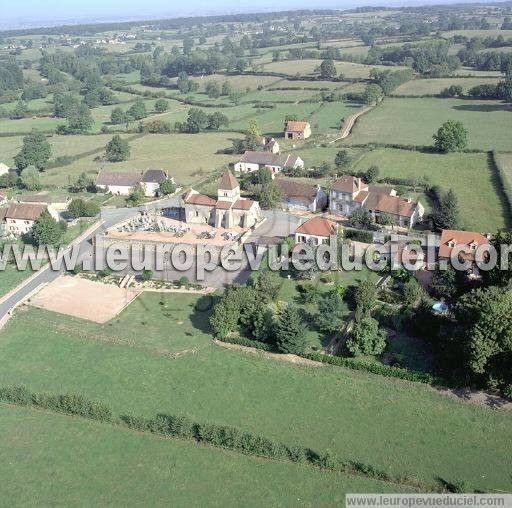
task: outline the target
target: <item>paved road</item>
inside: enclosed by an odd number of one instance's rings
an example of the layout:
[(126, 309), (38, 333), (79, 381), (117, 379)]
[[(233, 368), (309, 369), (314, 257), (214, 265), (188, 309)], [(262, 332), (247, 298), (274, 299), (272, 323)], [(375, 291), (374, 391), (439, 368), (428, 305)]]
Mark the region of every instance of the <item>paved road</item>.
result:
[[(61, 274), (63, 270), (53, 270), (49, 265), (45, 270), (44, 266), (30, 282), (14, 293), (7, 299), (0, 304), (0, 320), (16, 305), (26, 297), (39, 286), (53, 281)], [(77, 248), (80, 249), (79, 259), (82, 260), (86, 257), (91, 255), (92, 250), (91, 237), (98, 232), (113, 225), (117, 222), (137, 213), (138, 209), (107, 209), (102, 209), (101, 218), (106, 222), (87, 238), (82, 241)]]
[[(136, 214), (140, 211), (147, 211), (179, 206), (180, 198), (175, 196), (150, 205), (145, 205), (138, 208), (112, 208), (104, 207), (101, 212), (101, 217), (106, 223), (79, 244), (79, 260), (82, 261), (92, 255), (92, 249), (91, 238), (97, 233), (112, 226), (116, 223)], [(248, 244), (256, 245), (267, 242), (271, 238), (284, 238), (294, 231), (299, 221), (299, 218), (281, 211), (263, 211), (267, 221), (251, 235)], [(26, 285), (12, 294), (9, 298), (0, 304), (0, 321), (14, 307), (42, 284), (50, 283), (61, 274), (63, 270), (54, 270), (50, 267), (42, 270)], [(235, 282), (244, 283), (247, 279), (251, 272), (246, 259), (242, 269), (235, 272), (228, 272), (221, 268), (216, 269), (209, 273), (205, 283), (215, 287), (220, 287)], [(167, 270), (163, 274), (167, 280), (176, 280), (184, 275), (188, 277), (190, 281), (196, 281), (195, 268), (188, 272), (174, 272)]]

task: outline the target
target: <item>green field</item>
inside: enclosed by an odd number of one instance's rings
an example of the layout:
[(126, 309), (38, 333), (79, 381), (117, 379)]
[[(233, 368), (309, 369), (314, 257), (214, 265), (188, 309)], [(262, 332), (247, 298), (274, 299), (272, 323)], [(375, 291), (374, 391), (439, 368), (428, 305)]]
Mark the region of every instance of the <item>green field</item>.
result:
[[(380, 170), (380, 177), (388, 176), (402, 178), (421, 177), (427, 177), (431, 183), (439, 185), (445, 190), (452, 188), (457, 195), (461, 222), (466, 229), (484, 232), (493, 232), (498, 228), (504, 227), (507, 223), (504, 208), (499, 199), (494, 179), (487, 160), (487, 154), (431, 154), (412, 151), (388, 149), (378, 149), (366, 153), (355, 166), (358, 170), (364, 170), (373, 165), (377, 165)], [(420, 200), (427, 206), (426, 197)]]
[(189, 442), (136, 433), (129, 430), (61, 415), (24, 408), (16, 408), (1, 404), (0, 409), (0, 425), (3, 429), (0, 456), (0, 473), (3, 479), (2, 503), (11, 506), (83, 506), (86, 499), (88, 505), (103, 506), (189, 506), (192, 492), (194, 503), (212, 506), (259, 506), (263, 503), (275, 506), (330, 506), (343, 504), (345, 492), (396, 492), (403, 489), (385, 483), (318, 470), (307, 466), (276, 462), (254, 458)]
[(386, 98), (381, 105), (362, 117), (356, 124), (351, 135), (347, 140), (348, 144), (389, 143), (420, 145), (433, 145), (432, 136), (445, 120), (460, 120), (469, 132), (468, 139), (468, 147), (484, 150), (494, 149), (507, 151), (512, 149), (512, 139), (510, 135), (512, 128), (512, 116), (508, 107), (503, 103), (496, 101), (486, 101), (451, 99), (423, 98), (418, 99)]
[[(116, 413), (132, 413), (150, 416), (160, 412), (186, 415), (196, 420), (233, 425), (251, 432), (260, 433), (285, 444), (296, 442), (317, 449), (330, 449), (343, 457), (368, 463), (392, 473), (412, 475), (431, 483), (437, 475), (448, 480), (463, 479), (479, 489), (510, 489), (510, 453), (506, 444), (512, 437), (510, 415), (456, 401), (435, 392), (430, 387), (333, 367), (310, 367), (293, 365), (225, 349), (211, 343), (204, 328), (207, 310), (193, 311), (189, 319), (180, 319), (180, 309), (187, 308), (182, 295), (169, 295), (162, 306), (159, 295), (144, 294), (137, 305), (123, 312), (115, 323), (100, 326), (35, 309), (22, 311), (2, 330), (0, 345), (0, 384), (23, 383), (32, 390), (81, 393), (93, 399), (110, 403)], [(175, 357), (169, 355), (168, 349), (184, 353)], [(140, 313), (142, 303), (147, 312)]]
[(415, 79), (403, 84), (394, 90), (393, 95), (417, 95), (417, 96), (438, 94), (446, 88), (452, 85), (456, 85), (461, 86), (466, 93), (471, 88), (479, 85), (488, 84), (496, 84), (500, 78), (437, 78), (435, 79)]
[[(94, 161), (95, 157), (103, 154), (106, 145), (113, 135), (77, 136), (54, 136), (49, 139), (54, 157), (69, 156), (75, 159), (69, 165), (47, 170), (41, 174), (41, 180), (44, 184), (66, 186), (82, 172), (86, 172), (94, 176), (100, 169), (130, 171), (141, 171), (150, 168), (164, 168), (181, 184), (188, 185), (206, 176), (213, 170), (224, 165), (233, 160), (233, 156), (215, 153), (220, 149), (231, 147), (233, 139), (241, 135), (230, 133), (203, 133), (199, 134), (183, 134), (121, 135), (130, 139), (131, 156), (128, 161), (117, 163), (103, 163)], [(0, 137), (0, 150), (4, 149), (5, 164), (13, 164), (12, 158), (22, 145), (22, 137)]]

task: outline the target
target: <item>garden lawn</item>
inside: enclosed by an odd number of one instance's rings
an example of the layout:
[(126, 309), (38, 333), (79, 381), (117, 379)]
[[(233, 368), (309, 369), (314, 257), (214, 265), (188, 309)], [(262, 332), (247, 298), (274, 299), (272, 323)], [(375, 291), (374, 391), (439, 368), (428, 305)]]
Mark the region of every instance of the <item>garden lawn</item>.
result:
[(352, 134), (346, 141), (351, 144), (388, 143), (431, 146), (433, 143), (432, 136), (446, 120), (460, 120), (468, 131), (468, 147), (473, 149), (490, 150), (512, 150), (512, 115), (510, 109), (504, 104), (498, 101), (479, 101), (455, 99), (425, 98), (386, 98), (381, 105), (359, 119), (354, 128)]
[[(31, 390), (76, 393), (111, 404), (116, 414), (125, 413), (152, 415), (160, 412), (186, 415), (195, 420), (231, 425), (289, 444), (298, 442), (316, 449), (330, 449), (341, 456), (366, 463), (396, 474), (410, 474), (430, 483), (438, 476), (451, 481), (464, 479), (473, 488), (487, 491), (493, 489), (510, 490), (512, 415), (460, 402), (439, 394), (428, 386), (328, 366), (316, 367), (301, 366), (223, 348), (207, 341), (203, 328), (207, 312), (188, 318), (197, 327), (182, 335), (176, 335), (177, 326), (169, 319), (160, 318), (151, 307), (143, 312), (134, 306), (134, 315), (117, 329), (131, 332), (129, 338), (142, 344), (142, 348), (122, 342), (104, 341), (85, 326), (69, 327), (69, 318), (57, 315), (47, 316), (38, 309), (21, 310), (0, 334), (0, 385), (24, 384)], [(171, 358), (165, 351), (158, 353), (164, 339), (170, 349), (175, 342), (181, 351), (187, 336), (191, 341), (186, 353)], [(173, 297), (182, 305), (183, 295), (177, 294)], [(142, 319), (152, 324), (146, 327), (140, 323)], [(194, 348), (201, 341), (205, 347)], [(151, 457), (145, 448), (144, 457)]]
[[(466, 229), (481, 232), (493, 232), (507, 224), (506, 212), (500, 200), (498, 192), (498, 186), (488, 165), (487, 154), (467, 154), (463, 153), (437, 154), (424, 153), (413, 151), (389, 149), (378, 149), (366, 153), (354, 167), (359, 170), (365, 170), (376, 164), (380, 170), (380, 177), (419, 178), (427, 177), (430, 183), (439, 185), (444, 190), (453, 189), (457, 196), (461, 223)], [(420, 199), (426, 206), (429, 202), (423, 197)]]
[(297, 506), (331, 506), (343, 504), (345, 493), (358, 492), (397, 492), (407, 490), (397, 486), (371, 480), (323, 471), (308, 466), (260, 459), (183, 440), (162, 438), (68, 416), (0, 404), (0, 425), (3, 429), (0, 450), (0, 473), (3, 479), (2, 498), (5, 505), (14, 507), (31, 505), (46, 506), (83, 506), (85, 499), (88, 505), (101, 506), (160, 506), (164, 504), (175, 506), (188, 506), (193, 498), (196, 505), (238, 506), (243, 502), (244, 506)]

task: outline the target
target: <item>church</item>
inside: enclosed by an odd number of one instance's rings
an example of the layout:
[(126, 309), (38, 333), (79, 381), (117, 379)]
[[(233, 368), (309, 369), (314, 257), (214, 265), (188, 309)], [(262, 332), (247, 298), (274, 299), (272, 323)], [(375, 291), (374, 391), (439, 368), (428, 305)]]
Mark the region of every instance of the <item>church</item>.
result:
[(185, 221), (190, 224), (207, 224), (214, 227), (228, 229), (234, 227), (250, 228), (262, 220), (262, 215), (258, 202), (241, 197), (240, 184), (230, 171), (226, 170), (219, 181), (217, 199), (201, 194), (193, 189), (188, 190), (183, 196), (184, 205)]

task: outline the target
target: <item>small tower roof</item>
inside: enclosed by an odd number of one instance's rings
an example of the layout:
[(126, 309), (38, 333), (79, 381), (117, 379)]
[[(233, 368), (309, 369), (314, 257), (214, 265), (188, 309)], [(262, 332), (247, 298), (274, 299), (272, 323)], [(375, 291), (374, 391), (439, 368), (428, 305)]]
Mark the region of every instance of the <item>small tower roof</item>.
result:
[(239, 187), (239, 183), (233, 175), (229, 170), (226, 170), (223, 174), (219, 182), (218, 186), (219, 190), (232, 190), (238, 187)]

